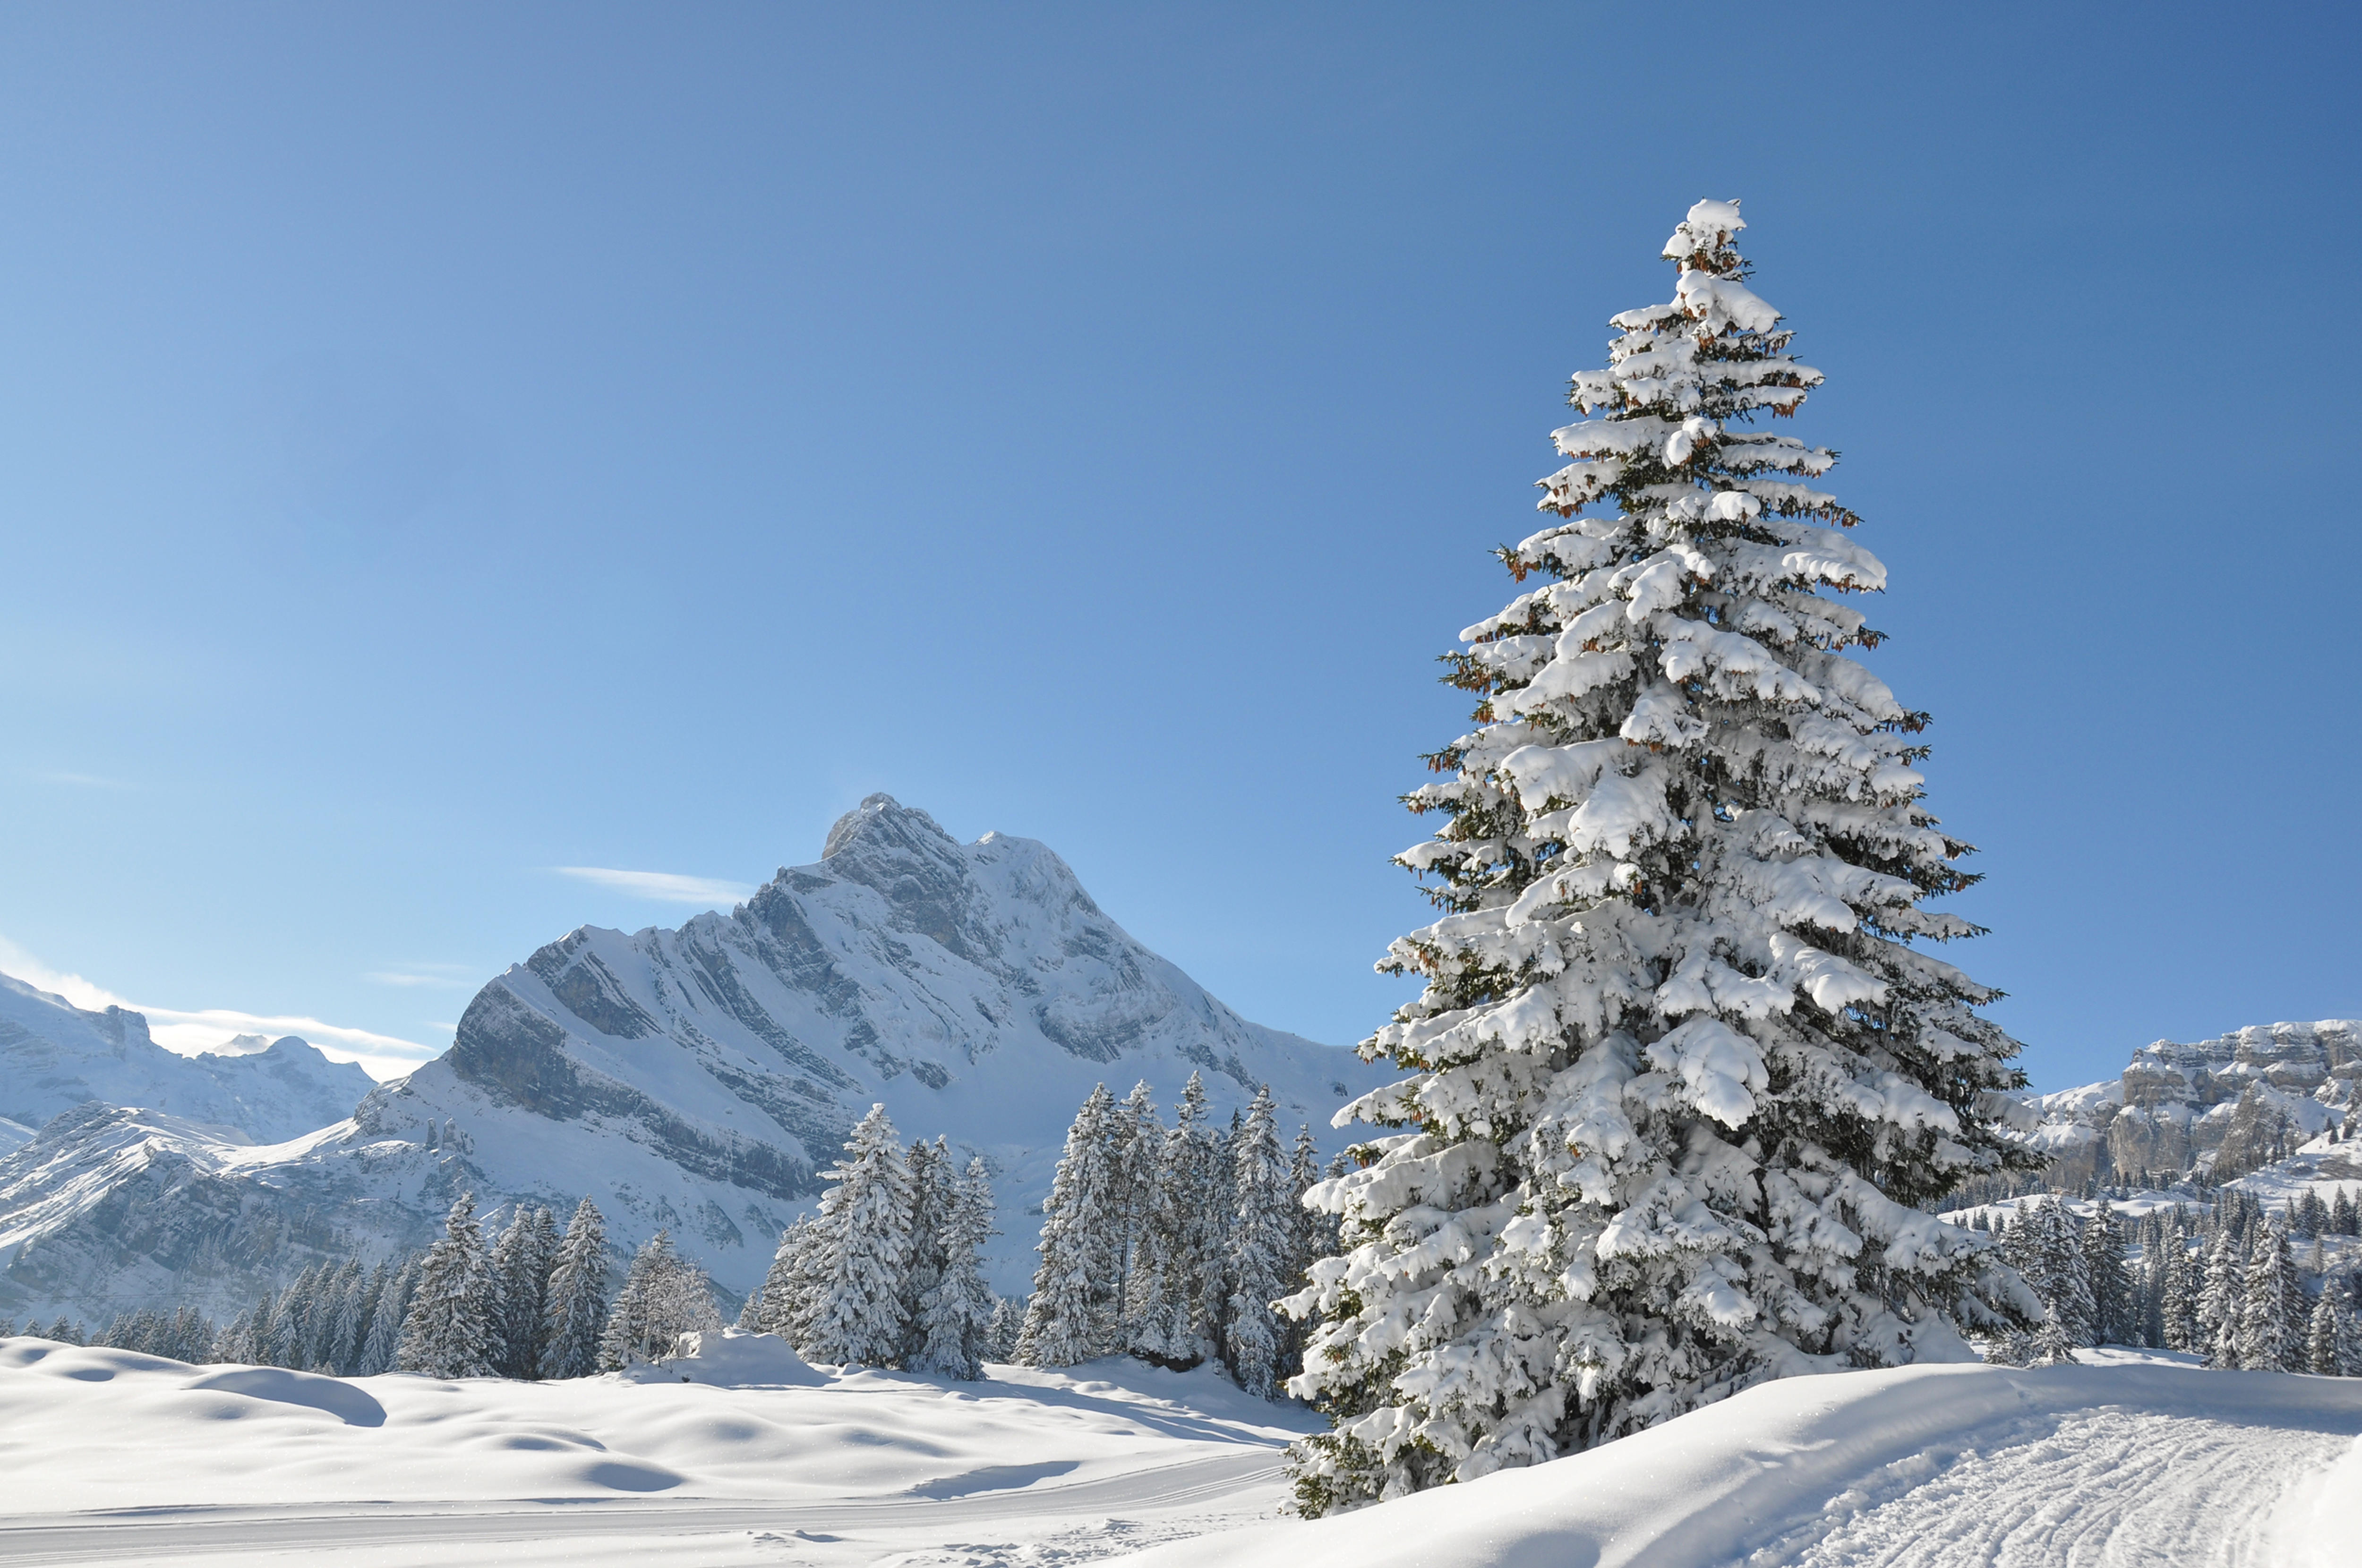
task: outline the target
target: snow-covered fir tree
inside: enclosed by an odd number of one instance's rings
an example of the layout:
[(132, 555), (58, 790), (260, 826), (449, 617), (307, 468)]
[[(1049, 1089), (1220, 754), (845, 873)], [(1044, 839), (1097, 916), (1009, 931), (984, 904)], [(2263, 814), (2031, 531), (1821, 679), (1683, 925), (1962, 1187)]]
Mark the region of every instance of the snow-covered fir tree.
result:
[(543, 1342), (540, 1375), (552, 1380), (590, 1376), (600, 1371), (600, 1353), (606, 1329), (607, 1287), (610, 1270), (602, 1214), (587, 1196), (579, 1201), (559, 1242), (545, 1297), (546, 1332)]
[(538, 1376), (545, 1338), (549, 1276), (555, 1268), (558, 1237), (549, 1210), (520, 1205), (493, 1248), (491, 1262), (497, 1290), (495, 1365), (502, 1376), (529, 1380)]
[(1000, 1297), (995, 1303), (986, 1336), (985, 1359), (1003, 1363), (1013, 1362), (1025, 1314), (1025, 1303), (1017, 1299)]
[[(993, 1233), (993, 1198), (983, 1160), (973, 1158), (948, 1195), (941, 1237), (941, 1262), (935, 1279), (918, 1302), (919, 1343), (908, 1369), (968, 1380), (979, 1379), (999, 1301), (983, 1279), (981, 1247)], [(947, 1150), (939, 1160), (940, 1168), (949, 1168)]]
[(1166, 1130), (1160, 1121), (1148, 1083), (1140, 1080), (1110, 1118), (1108, 1131), (1111, 1191), (1109, 1202), (1109, 1246), (1115, 1256), (1117, 1272), (1111, 1299), (1110, 1349), (1129, 1348), (1153, 1299), (1144, 1276), (1158, 1200)]
[(1072, 1122), (1043, 1210), (1043, 1223), (1037, 1247), (1040, 1261), (1015, 1356), (1021, 1364), (1039, 1366), (1071, 1366), (1111, 1352), (1115, 1323), (1112, 1285), (1115, 1271), (1113, 1208), (1117, 1175), (1109, 1127), (1115, 1114), (1115, 1102), (1103, 1084), (1096, 1088)]
[(1200, 1076), (1193, 1072), (1175, 1108), (1175, 1125), (1162, 1134), (1155, 1191), (1148, 1202), (1132, 1275), (1129, 1345), (1132, 1353), (1161, 1365), (1181, 1368), (1196, 1365), (1212, 1352), (1219, 1337), (1227, 1297), (1223, 1287), (1226, 1218), (1234, 1206), (1219, 1130), (1213, 1125), (1211, 1105)]
[(903, 1290), (910, 1253), (911, 1175), (901, 1144), (882, 1104), (876, 1104), (853, 1131), (841, 1158), (824, 1178), (832, 1184), (822, 1201), (820, 1218), (829, 1264), (818, 1292), (804, 1353), (816, 1360), (846, 1364), (892, 1365), (901, 1352), (907, 1319)]
[(1230, 1275), (1232, 1288), (1225, 1335), (1232, 1376), (1242, 1389), (1259, 1397), (1271, 1397), (1284, 1340), (1273, 1305), (1294, 1282), (1296, 1243), (1300, 1231), (1296, 1220), (1296, 1191), (1277, 1137), (1273, 1099), (1266, 1086), (1258, 1089), (1232, 1149), (1235, 1202), (1230, 1238)]
[(828, 1267), (822, 1231), (814, 1216), (800, 1215), (784, 1230), (763, 1284), (746, 1298), (738, 1326), (750, 1331), (777, 1334), (792, 1344), (801, 1344), (810, 1332), (811, 1310)]
[(2255, 1239), (2245, 1273), (2236, 1334), (2236, 1366), (2246, 1371), (2285, 1372), (2301, 1364), (2300, 1351), (2302, 1320), (2290, 1311), (2292, 1300), (2301, 1301), (2286, 1233), (2278, 1220), (2269, 1220)]
[(420, 1260), (414, 1257), (389, 1273), (370, 1309), (370, 1326), (357, 1370), (364, 1376), (393, 1371), (399, 1361), (402, 1331), (419, 1276)]
[(682, 1333), (720, 1328), (720, 1320), (706, 1275), (675, 1252), (668, 1232), (660, 1229), (634, 1256), (623, 1287), (610, 1309), (599, 1348), (600, 1369), (617, 1370), (638, 1362), (660, 1359), (673, 1353)]
[(915, 1370), (924, 1359), (927, 1331), (922, 1320), (923, 1304), (940, 1284), (945, 1262), (945, 1245), (957, 1177), (947, 1141), (940, 1138), (932, 1145), (922, 1138), (911, 1143), (905, 1157), (910, 1175), (911, 1198), (907, 1225), (908, 1251), (902, 1275), (903, 1340), (891, 1364)]
[(2217, 1231), (2208, 1254), (2197, 1312), (2202, 1348), (2210, 1367), (2233, 1368), (2239, 1364), (2237, 1342), (2245, 1297), (2244, 1253), (2235, 1227), (2225, 1223)]
[(2124, 1262), (2124, 1241), (2112, 1209), (2103, 1200), (2082, 1228), (2080, 1237), (2082, 1270), (2092, 1303), (2092, 1344), (2136, 1344), (2140, 1338), (2138, 1304)]
[(1367, 1165), (1314, 1191), (1343, 1220), (1345, 1255), (1322, 1261), (1291, 1309), (1324, 1317), (1293, 1390), (1330, 1412), (1337, 1428), (1297, 1451), (1298, 1505), (1313, 1513), (1554, 1457), (1668, 1419), (1758, 1380), (1821, 1366), (1907, 1362), (1921, 1327), (1940, 1317), (1983, 1327), (2032, 1306), (1976, 1235), (1918, 1209), (1967, 1177), (2033, 1161), (2008, 1134), (2016, 1043), (1974, 1010), (1997, 995), (1918, 945), (1977, 931), (1924, 901), (1965, 886), (1964, 844), (1944, 832), (1923, 801), (1921, 715), (1844, 651), (1878, 640), (1843, 594), (1883, 587), (1885, 569), (1846, 534), (1855, 517), (1812, 484), (1836, 455), (1749, 427), (1758, 414), (1790, 414), (1823, 377), (1794, 359), (1777, 313), (1745, 285), (1736, 204), (1700, 202), (1663, 248), (1679, 269), (1672, 301), (1617, 315), (1607, 370), (1576, 375), (1570, 400), (1590, 418), (1555, 433), (1569, 466), (1542, 482), (1544, 508), (1565, 519), (1502, 553), (1513, 576), (1543, 580), (1466, 631), (1452, 679), (1477, 695), (1476, 727), (1430, 759), (1442, 778), (1407, 798), (1446, 825), (1400, 861), (1436, 878), (1443, 918), (1396, 943), (1385, 967), (1422, 976), (1427, 990), (1362, 1048), (1409, 1075), (1350, 1109), (1375, 1128)]
[(491, 1360), (496, 1289), (471, 1192), (456, 1199), (447, 1216), (446, 1234), (427, 1249), (403, 1324), (396, 1358), (398, 1369), (442, 1378), (494, 1375)]
[(2182, 1353), (2203, 1353), (2205, 1342), (2197, 1309), (2205, 1281), (2202, 1265), (2178, 1222), (2169, 1233), (2163, 1266), (2166, 1275), (2160, 1311), (2162, 1345)]

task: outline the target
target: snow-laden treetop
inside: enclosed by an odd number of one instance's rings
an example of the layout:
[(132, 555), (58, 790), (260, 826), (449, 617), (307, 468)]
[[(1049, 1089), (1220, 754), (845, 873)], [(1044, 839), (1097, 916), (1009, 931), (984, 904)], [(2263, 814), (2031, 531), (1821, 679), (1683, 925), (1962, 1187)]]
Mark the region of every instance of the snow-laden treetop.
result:
[(1974, 1010), (1996, 996), (1925, 948), (1977, 929), (1924, 901), (1968, 885), (1963, 853), (1923, 803), (1924, 716), (1849, 654), (1880, 640), (1849, 599), (1885, 586), (1885, 567), (1847, 533), (1859, 519), (1816, 485), (1837, 454), (1757, 425), (1797, 412), (1823, 374), (1794, 358), (1779, 312), (1747, 286), (1737, 202), (1695, 204), (1662, 248), (1678, 266), (1672, 299), (1612, 316), (1607, 367), (1573, 375), (1569, 400), (1586, 417), (1552, 433), (1567, 465), (1540, 483), (1554, 524), (1500, 554), (1524, 592), (1462, 631), (1451, 680), (1478, 696), (1473, 729), (1429, 758), (1440, 778), (1405, 798), (1446, 824), (1397, 858), (1429, 878), (1443, 918), (1395, 942), (1384, 967), (1422, 976), (1426, 990), (1362, 1047), (1409, 1074), (1344, 1113), (1378, 1127), (1363, 1165), (1314, 1189), (1312, 1200), (1341, 1217), (1344, 1246), (1290, 1307), (1324, 1316), (1294, 1388), (1339, 1418), (1301, 1474), (1306, 1502), (1323, 1508), (1547, 1458), (1650, 1424), (1756, 1379), (1823, 1366), (1901, 1363), (1950, 1333), (1941, 1320), (1988, 1324), (2030, 1299), (1974, 1236), (1918, 1209), (1965, 1176), (2024, 1159), (2001, 1122), (2018, 1117), (2013, 1041)]

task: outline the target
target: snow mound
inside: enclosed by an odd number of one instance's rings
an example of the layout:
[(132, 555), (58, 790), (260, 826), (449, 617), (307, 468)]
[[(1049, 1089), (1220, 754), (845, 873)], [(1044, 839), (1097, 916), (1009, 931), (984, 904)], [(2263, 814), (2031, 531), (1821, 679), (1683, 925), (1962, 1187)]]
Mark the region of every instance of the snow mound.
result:
[(711, 1331), (693, 1331), (683, 1335), (680, 1353), (661, 1362), (635, 1366), (620, 1375), (635, 1383), (693, 1383), (717, 1387), (747, 1388), (822, 1386), (829, 1381), (827, 1375), (805, 1362), (789, 1343), (776, 1335), (730, 1328)]
[[(2227, 1432), (2247, 1437), (2251, 1468), (2266, 1468), (2265, 1495), (2245, 1500), (2278, 1513), (2265, 1521), (2288, 1550), (2316, 1552), (2315, 1562), (2351, 1563), (2355, 1490), (2345, 1483), (2362, 1471), (2346, 1441), (2362, 1431), (2362, 1381), (2140, 1364), (2018, 1369), (1945, 1364), (1779, 1380), (1587, 1453), (1441, 1488), (1332, 1518), (1212, 1534), (1119, 1560), (1143, 1568), (1296, 1568), (1350, 1563), (1356, 1568), (1507, 1568), (1532, 1563), (1689, 1568), (1853, 1560), (1816, 1554), (1811, 1543), (1958, 1468), (1978, 1470), (2021, 1504), (2047, 1505), (2044, 1465), (2064, 1466), (2084, 1426), (2137, 1426), (2180, 1466)], [(1938, 1499), (1960, 1523), (1973, 1527), (1978, 1494), (1966, 1488)], [(1927, 1562), (1992, 1562), (1982, 1538), (1960, 1542), (1970, 1555), (1927, 1554)], [(1995, 1463), (2025, 1450), (2024, 1463)]]
[(335, 1416), (351, 1427), (382, 1426), (387, 1415), (381, 1403), (353, 1384), (333, 1377), (273, 1367), (250, 1366), (201, 1375), (183, 1386), (192, 1391), (219, 1391), (263, 1401), (315, 1408)]

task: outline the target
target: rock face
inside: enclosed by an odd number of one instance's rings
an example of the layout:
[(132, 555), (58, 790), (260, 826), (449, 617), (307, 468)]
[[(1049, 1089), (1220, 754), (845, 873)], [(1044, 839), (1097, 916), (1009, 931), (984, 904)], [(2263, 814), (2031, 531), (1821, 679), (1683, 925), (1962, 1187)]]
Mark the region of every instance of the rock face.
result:
[[(300, 1037), (290, 1036), (232, 1055), (183, 1056), (153, 1043), (145, 1017), (116, 1006), (92, 1013), (7, 976), (0, 976), (0, 1119), (33, 1130), (66, 1110), (91, 1102), (152, 1109), (180, 1119), (233, 1129), (253, 1142), (276, 1143), (342, 1119), (375, 1086), (358, 1065), (334, 1063)], [(0, 1148), (12, 1147), (22, 1139), (10, 1137)]]
[(2088, 1178), (2125, 1180), (2145, 1171), (2171, 1175), (2203, 1169), (2220, 1181), (2255, 1170), (2345, 1116), (2356, 1104), (2362, 1073), (2362, 1024), (2343, 1019), (2252, 1027), (2192, 1044), (2161, 1040), (2138, 1051), (2120, 1078), (2038, 1098), (2035, 1102), (2044, 1121), (2036, 1138), (2053, 1154), (2053, 1184), (2073, 1186)]
[[(465, 1010), (450, 1052), (363, 1098), (348, 1121), (271, 1151), (205, 1146), (203, 1132), (149, 1119), (54, 1127), (0, 1165), (0, 1309), (103, 1315), (126, 1306), (189, 1298), (225, 1311), (326, 1252), (381, 1253), (426, 1240), (455, 1194), (472, 1189), (497, 1223), (514, 1202), (546, 1203), (562, 1217), (587, 1193), (626, 1250), (663, 1228), (732, 1295), (758, 1284), (785, 1222), (815, 1199), (845, 1132), (872, 1102), (883, 1101), (905, 1137), (944, 1135), (991, 1167), (1002, 1213), (991, 1260), (996, 1287), (1016, 1293), (1029, 1283), (1041, 1203), (1073, 1112), (1098, 1081), (1120, 1094), (1143, 1078), (1168, 1109), (1194, 1070), (1225, 1115), (1269, 1083), (1288, 1124), (1309, 1123), (1327, 1150), (1345, 1142), (1328, 1119), (1341, 1101), (1381, 1080), (1349, 1053), (1249, 1023), (1115, 924), (1044, 845), (995, 834), (960, 845), (922, 812), (874, 795), (833, 826), (818, 864), (785, 869), (730, 914), (703, 913), (677, 930), (576, 930), (487, 984)], [(92, 1191), (144, 1181), (142, 1217), (103, 1218)], [(188, 1260), (168, 1290), (141, 1261), (169, 1243)]]

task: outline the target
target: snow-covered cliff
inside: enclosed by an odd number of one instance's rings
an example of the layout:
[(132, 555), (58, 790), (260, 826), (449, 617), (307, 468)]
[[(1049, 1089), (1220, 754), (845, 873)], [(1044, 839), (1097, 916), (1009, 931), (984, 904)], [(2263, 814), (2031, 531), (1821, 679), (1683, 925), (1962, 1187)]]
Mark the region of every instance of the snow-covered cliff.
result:
[(1336, 1106), (1380, 1079), (1349, 1053), (1248, 1022), (1116, 925), (1046, 845), (995, 834), (963, 846), (923, 813), (878, 795), (836, 823), (818, 864), (785, 869), (730, 914), (704, 913), (677, 930), (576, 930), (486, 985), (466, 1010), (448, 1054), (368, 1094), (347, 1122), (271, 1150), (238, 1150), (182, 1124), (95, 1115), (46, 1131), (0, 1166), (0, 1311), (70, 1309), (93, 1318), (135, 1303), (184, 1298), (223, 1311), (327, 1252), (419, 1245), (457, 1191), (472, 1188), (488, 1209), (528, 1200), (565, 1212), (588, 1193), (626, 1249), (664, 1227), (731, 1294), (758, 1283), (785, 1221), (812, 1199), (850, 1122), (882, 1099), (905, 1137), (944, 1135), (988, 1160), (1001, 1205), (993, 1283), (1010, 1292), (1028, 1283), (1040, 1206), (1069, 1120), (1097, 1081), (1121, 1092), (1144, 1078), (1168, 1108), (1193, 1070), (1202, 1074), (1219, 1110), (1242, 1107), (1259, 1083), (1271, 1085), (1287, 1129), (1309, 1123), (1327, 1149), (1345, 1140), (1327, 1124)]
[[(182, 1055), (153, 1043), (144, 1016), (115, 1006), (97, 1013), (78, 1010), (60, 997), (0, 974), (0, 1121), (29, 1131), (87, 1101), (156, 1110), (183, 1120), (235, 1129), (254, 1143), (274, 1143), (340, 1120), (374, 1087), (358, 1065), (334, 1063), (300, 1037), (290, 1036), (235, 1054)], [(0, 1124), (0, 1151), (24, 1140)]]
[(2362, 1072), (2362, 1023), (2343, 1020), (2247, 1027), (2196, 1043), (2158, 1041), (2139, 1050), (2120, 1077), (2033, 1099), (2043, 1123), (2035, 1137), (2054, 1158), (2052, 1179), (2070, 1185), (2089, 1177), (2123, 1180), (2148, 1172), (2169, 1176), (2203, 1168), (2220, 1181), (2256, 1169), (2345, 1119), (2356, 1106)]

